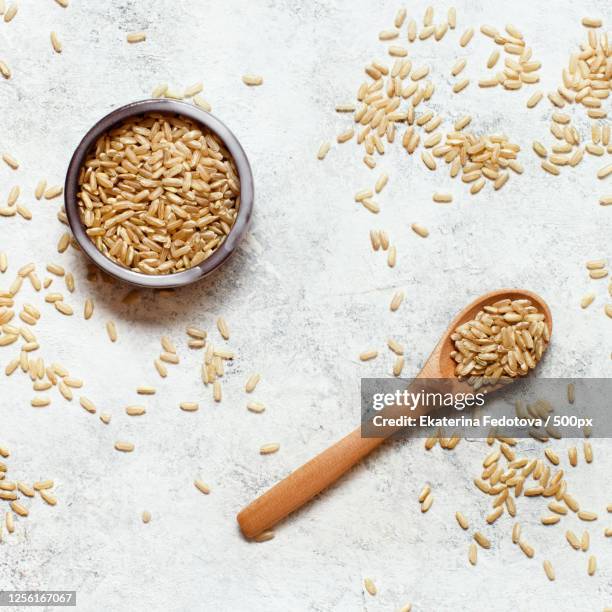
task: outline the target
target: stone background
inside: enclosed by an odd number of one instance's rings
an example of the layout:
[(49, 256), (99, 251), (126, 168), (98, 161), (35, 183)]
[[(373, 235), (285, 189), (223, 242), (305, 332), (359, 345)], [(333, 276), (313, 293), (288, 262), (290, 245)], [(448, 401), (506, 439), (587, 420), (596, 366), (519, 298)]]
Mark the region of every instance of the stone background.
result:
[[(353, 143), (337, 146), (334, 138), (352, 119), (334, 112), (334, 104), (352, 102), (368, 60), (387, 57), (377, 32), (391, 27), (398, 3), (385, 1), (197, 1), (75, 0), (64, 10), (51, 0), (23, 1), (12, 23), (0, 22), (0, 55), (13, 69), (13, 79), (0, 82), (0, 148), (21, 160), (19, 171), (0, 166), (1, 198), (17, 183), (35, 219), (0, 218), (0, 250), (9, 253), (10, 270), (0, 278), (0, 290), (9, 286), (19, 266), (34, 260), (42, 276), (46, 262), (58, 262), (74, 272), (78, 290), (67, 298), (78, 315), (64, 318), (27, 287), (19, 297), (39, 305), (44, 314), (36, 329), (45, 359), (62, 363), (86, 382), (82, 393), (114, 417), (109, 427), (54, 392), (51, 407), (35, 411), (28, 379), (19, 373), (1, 380), (1, 443), (10, 449), (9, 476), (28, 481), (53, 477), (59, 504), (52, 509), (38, 499), (0, 548), (0, 588), (78, 590), (78, 610), (395, 610), (410, 601), (416, 611), (600, 610), (612, 604), (612, 542), (604, 540), (605, 505), (612, 502), (610, 442), (594, 439), (595, 463), (574, 468), (567, 477), (574, 495), (603, 518), (589, 527), (599, 569), (595, 577), (587, 576), (587, 554), (574, 552), (563, 539), (564, 530), (585, 528), (573, 515), (552, 528), (539, 525), (544, 503), (519, 499), (519, 518), (537, 556), (530, 561), (510, 542), (511, 519), (505, 515), (492, 527), (482, 526), (489, 502), (472, 484), (487, 448), (483, 441), (462, 442), (454, 452), (424, 451), (421, 441), (388, 444), (316, 501), (277, 528), (274, 541), (250, 544), (239, 535), (234, 516), (245, 503), (359, 424), (359, 377), (389, 374), (393, 358), (383, 345), (391, 335), (407, 346), (405, 376), (416, 374), (453, 314), (480, 293), (503, 287), (526, 287), (545, 297), (554, 314), (554, 341), (538, 371), (544, 376), (610, 377), (610, 321), (603, 313), (608, 281), (589, 281), (583, 262), (609, 255), (611, 211), (597, 204), (605, 189), (594, 173), (605, 162), (591, 157), (555, 178), (542, 171), (530, 145), (534, 138), (551, 145), (549, 102), (527, 111), (524, 103), (538, 85), (518, 92), (477, 88), (493, 43), (477, 32), (467, 49), (459, 48), (458, 38), (467, 26), (516, 24), (541, 62), (542, 90), (555, 89), (570, 53), (585, 37), (581, 16), (611, 17), (606, 1), (540, 3), (457, 0), (458, 26), (439, 43), (430, 40), (411, 46), (411, 59), (429, 65), (437, 90), (429, 105), (451, 122), (470, 112), (475, 133), (504, 132), (521, 145), (524, 170), (497, 193), (488, 185), (476, 198), (443, 167), (432, 173), (397, 145), (370, 171)], [(36, 202), (32, 193), (40, 176), (60, 184), (75, 145), (97, 119), (119, 105), (147, 97), (160, 81), (178, 90), (202, 80), (214, 113), (236, 133), (250, 157), (257, 187), (253, 225), (238, 254), (217, 274), (168, 298), (145, 292), (139, 305), (123, 305), (126, 286), (87, 282), (84, 258), (75, 250), (59, 256), (55, 246), (64, 229), (55, 219), (62, 200)], [(214, 321), (220, 313), (228, 320), (237, 357), (225, 376), (223, 402), (216, 406), (198, 378), (202, 355), (187, 348), (183, 329), (190, 323), (204, 326), (218, 342)], [(493, 540), (492, 550), (480, 552), (476, 569), (466, 562), (470, 535), (458, 528), (453, 515), (458, 508)], [(152, 366), (163, 333), (174, 338), (183, 361), (161, 382)], [(352, 201), (355, 191), (373, 185), (382, 170), (391, 178), (378, 198), (382, 211), (375, 217)], [(386, 229), (398, 250), (398, 266), (388, 269), (383, 254), (370, 251), (368, 232), (373, 227)], [(147, 416), (129, 419), (122, 409), (143, 400), (134, 393), (139, 384), (156, 384), (158, 395), (146, 400)], [(466, 56), (471, 85), (459, 95), (452, 94), (451, 65)], [(423, 516), (415, 498), (426, 481), (435, 489), (435, 505)], [(252, 398), (243, 393), (244, 380), (256, 370), (263, 378)], [(245, 71), (264, 75), (264, 86), (248, 89), (240, 80)], [(398, 313), (389, 313), (388, 303), (397, 289), (405, 289), (407, 298)], [(128, 456), (112, 450), (116, 439), (133, 440), (137, 450)], [(370, 346), (382, 349), (378, 359), (363, 365), (356, 356)], [(87, 323), (80, 315), (87, 295), (96, 300), (95, 316)], [(116, 320), (120, 341), (111, 345), (103, 327), (108, 319)], [(335, 142), (325, 162), (316, 161), (317, 148), (325, 138)], [(451, 190), (453, 205), (433, 204), (433, 190)], [(549, 583), (541, 568), (545, 557), (554, 561), (558, 580)], [(147, 30), (147, 42), (128, 46), (126, 32)], [(593, 289), (598, 298), (586, 312), (579, 309), (580, 296)], [(589, 125), (582, 110), (569, 110), (585, 138)], [(50, 30), (57, 30), (65, 51), (54, 55), (49, 40)], [(198, 413), (182, 413), (177, 404), (190, 399), (201, 402)], [(209, 483), (213, 493), (204, 497), (191, 484), (197, 476)], [(535, 456), (542, 446), (533, 440), (519, 442), (520, 451)], [(248, 398), (269, 406), (263, 415), (246, 412)], [(259, 456), (261, 443), (280, 442), (277, 455)], [(430, 228), (425, 241), (408, 229), (416, 221)], [(376, 598), (363, 592), (366, 575), (379, 586)], [(428, 3), (419, 0), (408, 9), (420, 21)], [(16, 351), (1, 349), (2, 369)], [(147, 526), (139, 518), (144, 508), (154, 516)], [(565, 443), (555, 443), (566, 465)], [(436, 6), (436, 21), (449, 5)]]

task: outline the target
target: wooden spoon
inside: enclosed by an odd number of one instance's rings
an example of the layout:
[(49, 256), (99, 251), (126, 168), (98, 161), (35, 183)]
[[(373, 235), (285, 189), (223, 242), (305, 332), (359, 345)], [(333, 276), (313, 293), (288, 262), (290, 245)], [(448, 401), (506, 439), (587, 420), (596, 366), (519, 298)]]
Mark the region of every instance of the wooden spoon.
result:
[[(243, 534), (248, 538), (253, 538), (274, 525), (306, 503), (312, 498), (334, 482), (382, 443), (387, 438), (361, 438), (361, 427), (351, 433), (292, 473), (255, 500), (238, 514), (237, 519)], [(470, 320), (485, 306), (504, 299), (529, 299), (544, 316), (550, 332), (552, 333), (552, 317), (549, 307), (541, 297), (529, 291), (514, 289), (504, 289), (484, 294), (470, 304), (453, 319), (416, 379), (455, 379), (454, 369), (456, 364), (450, 356), (453, 346), (450, 336), (457, 326)], [(410, 414), (417, 417), (427, 412), (427, 408), (418, 407)], [(468, 384), (457, 381), (457, 385), (453, 385), (455, 392)], [(495, 390), (495, 386), (487, 392)]]

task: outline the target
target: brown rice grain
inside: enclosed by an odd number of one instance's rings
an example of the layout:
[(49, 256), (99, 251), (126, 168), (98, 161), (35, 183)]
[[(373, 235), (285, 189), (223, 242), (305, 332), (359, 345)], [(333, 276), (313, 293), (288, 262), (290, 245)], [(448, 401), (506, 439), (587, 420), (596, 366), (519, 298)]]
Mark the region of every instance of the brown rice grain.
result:
[(584, 521), (589, 522), (597, 520), (598, 517), (596, 513), (588, 511), (581, 510), (577, 512), (577, 515), (579, 519)]
[(582, 309), (585, 309), (592, 304), (595, 299), (595, 294), (591, 292), (583, 296), (581, 300), (580, 305)]
[(8, 7), (4, 13), (4, 20), (7, 24), (8, 23), (15, 17), (18, 11), (18, 6), (17, 2), (12, 2)]
[(544, 170), (553, 175), (559, 175), (560, 173), (558, 167), (549, 162), (545, 160), (541, 163), (541, 166)]
[(19, 502), (15, 500), (14, 500), (10, 502), (10, 506), (13, 511), (20, 516), (24, 517), (28, 517), (29, 513), (28, 509)]
[(393, 313), (394, 312), (398, 310), (403, 300), (405, 295), (403, 291), (397, 291), (393, 296), (390, 305), (390, 309)]
[(94, 310), (94, 304), (92, 300), (93, 299), (88, 298), (85, 300), (84, 309), (84, 316), (85, 320), (89, 320), (93, 314)]
[(50, 479), (47, 480), (34, 482), (32, 486), (33, 490), (39, 491), (49, 489), (54, 487), (54, 481)]
[(323, 160), (325, 158), (331, 147), (330, 141), (326, 141), (321, 144), (319, 148), (317, 153), (317, 157), (319, 160)]
[(260, 380), (260, 375), (258, 374), (252, 374), (248, 379), (245, 385), (245, 392), (250, 393), (254, 391), (256, 387)]
[(128, 33), (126, 38), (128, 43), (133, 44), (143, 42), (146, 40), (146, 33), (141, 31), (142, 32), (138, 32)]
[(203, 84), (201, 82), (197, 82), (192, 85), (187, 87), (184, 91), (184, 98), (191, 98), (198, 94), (202, 92), (203, 88)]
[(279, 449), (280, 448), (280, 444), (276, 443), (269, 443), (260, 447), (260, 454), (264, 455), (276, 453)]
[(6, 62), (0, 60), (0, 74), (6, 79), (10, 79), (12, 75), (11, 69), (9, 67)]
[(117, 451), (124, 452), (131, 452), (133, 451), (135, 447), (133, 443), (125, 441), (117, 441), (114, 446), (114, 447)]
[(220, 317), (217, 320), (217, 327), (221, 335), (225, 340), (229, 340), (230, 334), (228, 325), (224, 318)]
[(473, 536), (475, 541), (484, 549), (488, 549), (492, 546), (491, 545), (490, 541), (482, 533), (477, 531), (478, 532), (475, 532)]
[(199, 408), (199, 404), (195, 402), (181, 402), (180, 405), (180, 409), (187, 412), (193, 412), (198, 410)]
[(111, 342), (116, 342), (118, 338), (116, 327), (115, 323), (112, 321), (108, 321), (106, 324), (106, 328), (107, 334)]
[(459, 93), (465, 89), (469, 84), (470, 80), (466, 78), (458, 82), (453, 85), (452, 90), (455, 93)]
[(467, 519), (465, 517), (461, 512), (458, 511), (455, 513), (455, 517), (458, 523), (462, 529), (466, 530), (469, 528), (469, 524)]
[(259, 534), (253, 538), (253, 542), (254, 541), (258, 543), (262, 543), (274, 539), (275, 535), (274, 531), (270, 530), (268, 530)]
[(430, 509), (432, 505), (434, 500), (433, 496), (430, 491), (423, 501), (421, 505), (421, 513), (425, 513)]
[(168, 336), (162, 336), (161, 340), (161, 344), (164, 351), (168, 353), (175, 354), (176, 354), (176, 347)]
[(265, 407), (262, 403), (256, 402), (251, 402), (247, 403), (247, 409), (252, 412), (255, 413), (261, 413), (265, 411)]
[(205, 340), (207, 336), (207, 332), (198, 328), (194, 326), (189, 326), (186, 330), (187, 335), (191, 337), (191, 338)]
[(503, 505), (500, 505), (491, 513), (486, 517), (486, 522), (489, 524), (493, 524), (503, 513), (504, 509)]
[(4, 153), (2, 156), (3, 161), (10, 167), (15, 170), (19, 169), (19, 162), (13, 157), (9, 154)]
[(195, 95), (193, 98), (193, 103), (204, 111), (209, 112), (213, 109), (212, 108), (209, 102), (199, 95)]
[(51, 401), (49, 397), (45, 396), (35, 396), (31, 401), (32, 408), (33, 407), (39, 408), (42, 407), (46, 407), (50, 405)]
[(520, 548), (525, 555), (530, 558), (533, 558), (535, 552), (533, 547), (523, 540), (519, 540), (518, 544)]
[(163, 378), (167, 377), (168, 373), (166, 366), (158, 359), (155, 359), (154, 362), (155, 367), (159, 375)]
[(471, 543), (468, 550), (468, 559), (471, 565), (475, 566), (477, 563), (477, 548), (476, 543)]
[(602, 20), (597, 18), (584, 17), (581, 21), (582, 25), (589, 28), (598, 28), (602, 26)]
[(543, 92), (539, 91), (536, 91), (527, 101), (526, 106), (531, 109), (535, 107), (541, 100), (543, 96)]
[(96, 409), (95, 405), (88, 398), (84, 397), (80, 397), (79, 400), (81, 406), (87, 411), (92, 414), (95, 414), (97, 410)]
[(389, 177), (387, 173), (382, 173), (377, 180), (375, 186), (375, 192), (379, 194), (386, 185)]
[(127, 406), (125, 409), (126, 414), (129, 416), (140, 416), (145, 414), (146, 410), (144, 406), (140, 406), (135, 405), (131, 406)]
[(473, 28), (468, 28), (461, 36), (459, 40), (459, 43), (461, 47), (466, 47), (472, 39), (474, 32)]
[(579, 550), (581, 548), (581, 544), (579, 540), (575, 534), (570, 530), (567, 530), (565, 534), (566, 538), (568, 542), (575, 550)]
[(208, 485), (201, 480), (197, 478), (194, 482), (194, 486), (202, 493), (206, 495), (210, 494), (211, 489)]
[(401, 375), (404, 365), (405, 360), (403, 356), (398, 356), (395, 361), (393, 366), (393, 370), (392, 371), (394, 376), (398, 377)]
[(546, 575), (550, 581), (554, 581), (555, 579), (555, 575), (553, 567), (550, 561), (546, 560), (543, 563), (543, 567), (546, 574)]
[(590, 542), (590, 537), (589, 533), (586, 529), (583, 533), (581, 540), (580, 546), (582, 551), (586, 552), (589, 548)]
[(597, 175), (598, 179), (603, 179), (607, 177), (608, 175), (612, 174), (612, 164), (607, 164), (609, 165), (605, 166), (598, 170)]
[(457, 61), (453, 66), (451, 70), (452, 77), (453, 76), (457, 76), (465, 67), (467, 63), (466, 59), (463, 58), (458, 60)]
[(52, 31), (50, 35), (50, 38), (53, 50), (58, 54), (62, 52), (62, 44), (58, 37), (56, 32)]
[(491, 69), (495, 66), (499, 58), (499, 51), (495, 50), (490, 54), (490, 55), (487, 61), (487, 68)]
[(221, 402), (222, 398), (222, 390), (221, 385), (219, 381), (215, 380), (213, 383), (213, 398), (215, 402)]
[(163, 351), (160, 355), (160, 360), (166, 363), (173, 364), (177, 365), (176, 364), (180, 363), (180, 359), (178, 355), (174, 353)]
[(451, 203), (453, 199), (451, 194), (448, 193), (434, 192), (433, 197), (433, 201), (439, 203)]
[(429, 233), (429, 231), (425, 227), (415, 223), (414, 223), (412, 224), (411, 225), (411, 229), (418, 235), (423, 238), (424, 238), (428, 237)]
[(369, 578), (365, 578), (364, 581), (364, 586), (369, 595), (374, 596), (377, 594), (377, 589), (373, 581)]
[(259, 75), (245, 74), (242, 78), (243, 83), (248, 86), (259, 86), (263, 84), (263, 77)]

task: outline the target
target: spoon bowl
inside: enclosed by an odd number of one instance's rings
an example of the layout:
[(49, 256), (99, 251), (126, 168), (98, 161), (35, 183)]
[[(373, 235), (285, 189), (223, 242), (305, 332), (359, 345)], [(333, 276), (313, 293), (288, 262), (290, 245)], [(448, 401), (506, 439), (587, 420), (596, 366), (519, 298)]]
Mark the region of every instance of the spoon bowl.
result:
[[(248, 538), (253, 538), (273, 526), (288, 515), (299, 508), (334, 482), (382, 443), (386, 437), (366, 438), (361, 437), (361, 428), (358, 428), (293, 472), (243, 509), (237, 516), (237, 520), (244, 535)], [(422, 379), (454, 379), (452, 387), (456, 391), (473, 389), (466, 381), (460, 381), (455, 375), (455, 362), (452, 358), (453, 343), (451, 336), (458, 326), (473, 319), (483, 307), (504, 299), (529, 299), (539, 312), (545, 315), (545, 322), (552, 335), (552, 317), (549, 307), (541, 297), (531, 291), (515, 289), (502, 289), (484, 294), (472, 302), (457, 314), (451, 322), (415, 380)], [(419, 405), (413, 415), (418, 416), (427, 412), (425, 408)], [(498, 384), (487, 388), (488, 394), (505, 385)], [(396, 433), (390, 429), (389, 435)]]

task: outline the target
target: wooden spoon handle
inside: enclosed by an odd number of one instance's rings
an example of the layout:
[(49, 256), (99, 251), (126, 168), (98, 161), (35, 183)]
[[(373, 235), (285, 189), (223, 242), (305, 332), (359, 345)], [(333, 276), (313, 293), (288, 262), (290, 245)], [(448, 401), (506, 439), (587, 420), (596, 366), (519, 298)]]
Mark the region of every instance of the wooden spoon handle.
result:
[(335, 481), (383, 442), (386, 438), (362, 438), (360, 427), (296, 470), (246, 507), (238, 514), (237, 519), (243, 534), (248, 538), (252, 538), (268, 529), (300, 507)]

